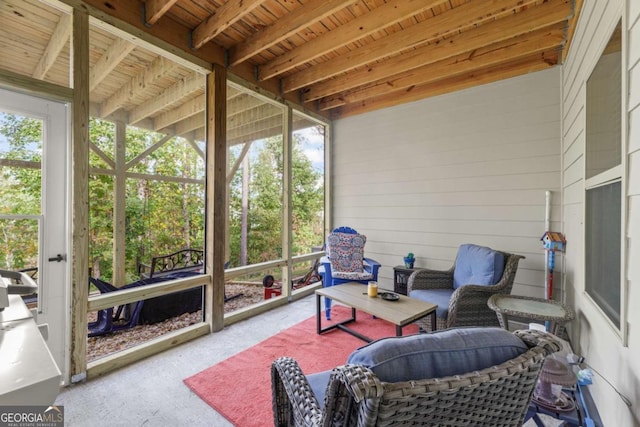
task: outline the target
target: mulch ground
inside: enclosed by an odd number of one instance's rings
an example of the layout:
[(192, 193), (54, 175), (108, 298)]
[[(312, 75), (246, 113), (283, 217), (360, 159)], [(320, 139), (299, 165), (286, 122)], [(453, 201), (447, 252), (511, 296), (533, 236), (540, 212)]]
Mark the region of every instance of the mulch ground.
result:
[[(121, 351), (172, 331), (177, 330), (198, 323), (202, 320), (202, 312), (198, 311), (193, 313), (189, 313), (157, 323), (149, 325), (142, 325), (105, 335), (88, 338), (87, 349), (87, 361), (92, 361), (110, 354)], [(258, 303), (264, 299), (264, 289), (262, 285), (240, 284), (226, 284), (224, 293), (229, 297), (236, 295), (241, 295), (230, 299), (225, 303), (225, 313), (231, 312), (243, 307)], [(89, 321), (95, 320), (95, 313), (90, 313)]]

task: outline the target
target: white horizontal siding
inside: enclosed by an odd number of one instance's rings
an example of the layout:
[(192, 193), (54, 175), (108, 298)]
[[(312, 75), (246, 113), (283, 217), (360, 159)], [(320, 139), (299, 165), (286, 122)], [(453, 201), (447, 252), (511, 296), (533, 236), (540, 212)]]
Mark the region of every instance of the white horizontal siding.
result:
[[(601, 312), (584, 293), (584, 186), (585, 117), (586, 83), (613, 31), (625, 8), (629, 14), (625, 17), (628, 24), (636, 22), (640, 13), (637, 0), (585, 0), (567, 59), (563, 67), (562, 85), (563, 171), (562, 209), (563, 230), (568, 242), (563, 264), (567, 302), (576, 308), (577, 317), (572, 326), (572, 344), (574, 351), (582, 353), (607, 381), (594, 381), (592, 391), (604, 425), (634, 425), (636, 418), (606, 382), (633, 399), (637, 385), (630, 380), (640, 376), (637, 365), (631, 362), (632, 351), (638, 352), (638, 327), (629, 326), (629, 349), (623, 346), (621, 338)], [(629, 27), (629, 32), (623, 35), (623, 56), (625, 56), (625, 42), (628, 53), (623, 61), (628, 66), (627, 85), (629, 107), (627, 119), (627, 137), (629, 152), (627, 158), (628, 177), (627, 182), (629, 195), (637, 193), (640, 189), (636, 182), (640, 182), (640, 157), (634, 151), (640, 150), (637, 133), (640, 126), (640, 115), (633, 112), (640, 96), (640, 76), (636, 65), (640, 56), (639, 49), (640, 32), (636, 25)], [(631, 197), (627, 199), (627, 230), (632, 236), (627, 242), (627, 253), (628, 265), (639, 264), (630, 257), (640, 252), (636, 247), (640, 231), (630, 225), (640, 221), (640, 203)], [(630, 292), (625, 303), (629, 307), (637, 307), (640, 301), (636, 290)], [(631, 309), (627, 321), (637, 324), (640, 316)], [(627, 272), (639, 283), (636, 266)]]
[(403, 255), (412, 251), (417, 257), (416, 266), (443, 269), (451, 267), (459, 245), (471, 242), (526, 256), (517, 272), (516, 287), (527, 295), (543, 296), (544, 282), (544, 253), (539, 239), (544, 232), (545, 190), (553, 191), (552, 225), (560, 229), (560, 205), (560, 70), (556, 68), (467, 90), (341, 120), (334, 123), (332, 167), (333, 183), (333, 225), (351, 225), (367, 236), (366, 255), (381, 262), (383, 266), (380, 277), (381, 286), (392, 287), (392, 266), (401, 264)]

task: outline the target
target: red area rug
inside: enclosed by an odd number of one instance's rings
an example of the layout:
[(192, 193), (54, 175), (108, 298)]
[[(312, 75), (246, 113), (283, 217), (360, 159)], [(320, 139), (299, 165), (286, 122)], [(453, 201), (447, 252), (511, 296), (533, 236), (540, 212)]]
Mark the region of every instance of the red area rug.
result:
[[(273, 360), (282, 356), (293, 357), (300, 365), (305, 374), (320, 372), (345, 363), (348, 356), (352, 351), (367, 343), (341, 330), (334, 330), (320, 335), (316, 334), (316, 318), (314, 316), (259, 343), (254, 346), (192, 376), (183, 381), (196, 394), (236, 426), (243, 427), (272, 425), (273, 421), (270, 369)], [(380, 319), (375, 319), (370, 315), (358, 311), (357, 321), (348, 325), (353, 329), (373, 339), (391, 336), (395, 336), (395, 325)], [(342, 306), (334, 306), (332, 310), (332, 322), (350, 317), (350, 309)], [(409, 325), (402, 330), (405, 335), (417, 333), (419, 329), (414, 325)], [(323, 318), (323, 327), (329, 325)]]

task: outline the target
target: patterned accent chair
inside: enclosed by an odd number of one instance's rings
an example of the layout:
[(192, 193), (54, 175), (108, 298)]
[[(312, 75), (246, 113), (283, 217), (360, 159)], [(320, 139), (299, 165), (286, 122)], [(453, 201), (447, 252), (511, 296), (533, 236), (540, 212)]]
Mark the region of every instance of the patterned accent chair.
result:
[[(380, 263), (372, 259), (364, 257), (364, 248), (366, 241), (366, 237), (350, 227), (340, 227), (333, 230), (327, 238), (326, 249), (326, 256), (321, 259), (321, 265), (319, 269), (324, 288), (349, 282), (358, 282), (366, 285), (370, 281), (377, 281), (378, 271)], [(327, 320), (331, 320), (331, 299), (325, 298), (325, 313)]]
[(388, 426), (401, 425), (522, 427), (545, 357), (561, 349), (560, 342), (552, 335), (538, 330), (522, 330), (511, 333), (500, 328), (472, 328), (456, 328), (432, 333), (380, 339), (356, 350), (349, 357), (345, 364), (328, 371), (305, 375), (296, 361), (288, 356), (273, 361), (271, 369), (274, 426)]
[[(500, 326), (496, 313), (487, 306), (488, 299), (495, 294), (510, 294), (512, 289), (519, 261), (523, 256), (499, 251), (486, 247), (470, 244), (464, 244), (459, 247), (454, 266), (445, 271), (422, 269), (415, 272), (408, 278), (407, 293), (409, 297), (427, 301), (438, 305), (436, 311), (437, 329), (465, 326)], [(431, 321), (416, 321), (423, 330), (431, 331)]]

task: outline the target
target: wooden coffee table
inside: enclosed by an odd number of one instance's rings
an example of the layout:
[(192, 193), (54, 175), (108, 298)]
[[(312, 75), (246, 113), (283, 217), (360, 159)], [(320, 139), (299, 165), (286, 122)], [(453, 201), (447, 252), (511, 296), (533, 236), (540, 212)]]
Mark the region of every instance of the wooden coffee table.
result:
[[(432, 330), (436, 330), (436, 316), (435, 311), (438, 305), (400, 295), (398, 301), (389, 301), (382, 299), (380, 295), (373, 297), (367, 296), (367, 286), (354, 282), (316, 290), (317, 330), (318, 334), (337, 328), (368, 342), (373, 340), (347, 327), (346, 324), (356, 321), (356, 309), (367, 313), (392, 323), (396, 325), (396, 335), (401, 337), (403, 327), (431, 314)], [(335, 323), (323, 328), (321, 324), (322, 315), (321, 300), (322, 296), (330, 298), (351, 308), (351, 318)]]

